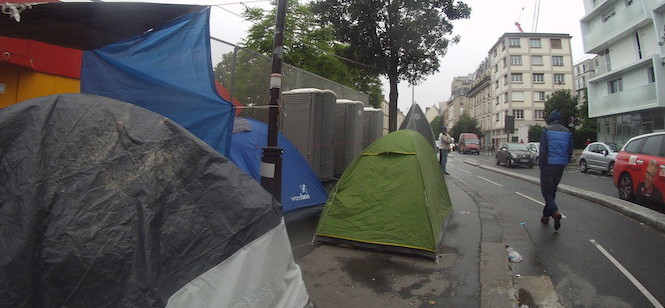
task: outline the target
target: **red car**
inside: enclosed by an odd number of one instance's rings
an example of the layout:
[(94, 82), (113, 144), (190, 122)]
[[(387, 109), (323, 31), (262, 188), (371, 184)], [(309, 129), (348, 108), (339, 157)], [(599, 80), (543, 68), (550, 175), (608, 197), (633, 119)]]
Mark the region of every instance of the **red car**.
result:
[(613, 182), (618, 189), (620, 198), (625, 200), (632, 201), (642, 204), (665, 204), (663, 197), (663, 192), (665, 192), (665, 132), (658, 132), (641, 135), (631, 138), (623, 147), (617, 156), (614, 168)]

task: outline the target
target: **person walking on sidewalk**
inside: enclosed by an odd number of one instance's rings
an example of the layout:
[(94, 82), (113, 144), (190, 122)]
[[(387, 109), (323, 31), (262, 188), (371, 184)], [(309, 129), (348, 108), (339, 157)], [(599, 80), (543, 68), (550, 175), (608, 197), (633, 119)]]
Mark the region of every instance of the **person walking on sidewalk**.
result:
[(447, 126), (441, 126), (441, 131), (439, 135), (439, 140), (441, 145), (440, 156), (440, 161), (442, 172), (447, 175), (450, 174), (446, 171), (446, 167), (448, 155), (451, 149), (451, 144), (453, 141), (452, 137), (447, 133)]
[(540, 138), (540, 155), (541, 159), (539, 159), (541, 192), (545, 201), (541, 221), (544, 225), (549, 223), (549, 218), (552, 217), (554, 221), (554, 229), (557, 230), (561, 227), (561, 214), (555, 201), (555, 195), (566, 165), (571, 161), (573, 153), (573, 148), (572, 135), (566, 127), (559, 123), (561, 116), (561, 112), (557, 109), (551, 111), (547, 119), (548, 125), (542, 130)]

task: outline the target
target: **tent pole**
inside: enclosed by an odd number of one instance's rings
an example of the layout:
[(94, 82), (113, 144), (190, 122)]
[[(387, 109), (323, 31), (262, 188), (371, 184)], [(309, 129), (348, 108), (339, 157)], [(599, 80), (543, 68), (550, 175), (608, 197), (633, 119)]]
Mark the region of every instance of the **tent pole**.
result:
[(278, 147), (278, 132), (279, 100), (281, 89), (282, 66), (283, 52), (283, 33), (286, 16), (287, 0), (278, 0), (277, 4), (276, 21), (274, 37), (272, 65), (272, 73), (270, 77), (270, 100), (267, 147), (263, 148), (263, 155), (261, 165), (261, 184), (277, 201), (281, 203), (282, 157), (282, 149)]

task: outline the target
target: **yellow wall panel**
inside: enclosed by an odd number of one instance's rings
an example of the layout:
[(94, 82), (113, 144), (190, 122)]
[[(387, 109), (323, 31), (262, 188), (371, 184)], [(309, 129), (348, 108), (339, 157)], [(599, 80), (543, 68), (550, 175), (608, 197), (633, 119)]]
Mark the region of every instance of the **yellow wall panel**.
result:
[(28, 99), (55, 94), (68, 93), (80, 93), (80, 81), (77, 79), (52, 75), (25, 70), (22, 70), (20, 73), (18, 86), (17, 103)]

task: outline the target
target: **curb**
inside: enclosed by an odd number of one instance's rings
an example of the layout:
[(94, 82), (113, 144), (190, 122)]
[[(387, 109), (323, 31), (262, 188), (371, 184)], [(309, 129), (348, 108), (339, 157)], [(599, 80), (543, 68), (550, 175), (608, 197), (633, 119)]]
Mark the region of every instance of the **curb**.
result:
[[(563, 184), (558, 185), (558, 191), (604, 206), (659, 230), (665, 233), (665, 214), (660, 213), (645, 207), (614, 197), (608, 196), (595, 192), (583, 190)], [(497, 173), (513, 177), (536, 185), (540, 185), (539, 179), (531, 176), (524, 175), (493, 167), (482, 165), (476, 161), (468, 160), (464, 160), (464, 163)]]

